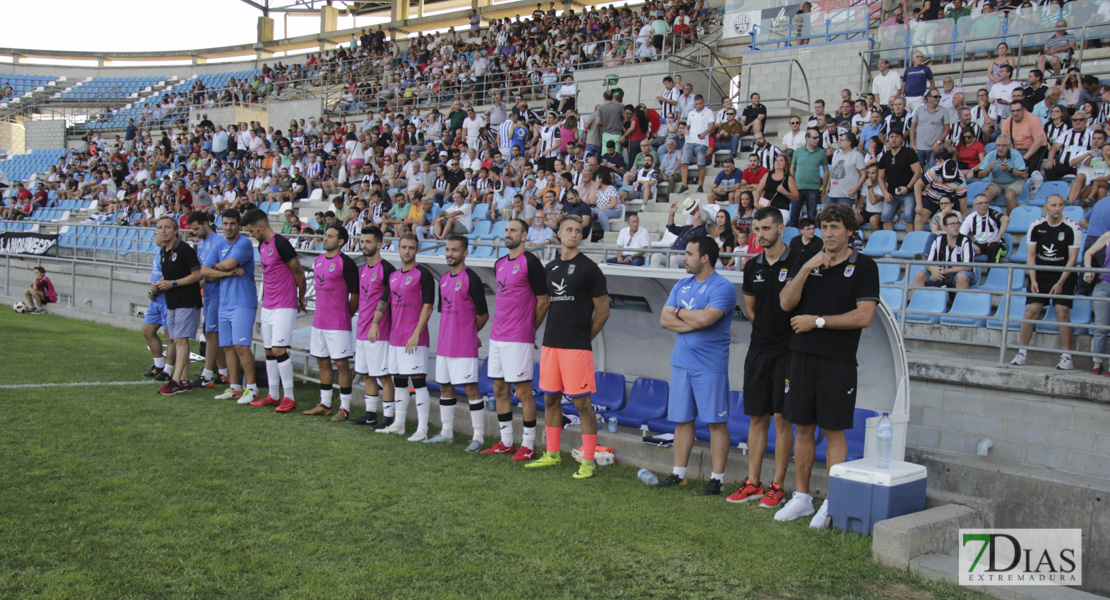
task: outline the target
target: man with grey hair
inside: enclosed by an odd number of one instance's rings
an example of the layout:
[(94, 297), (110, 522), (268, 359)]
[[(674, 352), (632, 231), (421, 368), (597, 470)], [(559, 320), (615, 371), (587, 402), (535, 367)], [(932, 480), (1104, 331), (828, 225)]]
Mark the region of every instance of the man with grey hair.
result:
[(668, 218), (667, 229), (677, 237), (671, 246), (672, 250), (678, 251), (678, 253), (652, 253), (649, 266), (657, 268), (685, 268), (685, 259), (684, 252), (691, 237), (707, 235), (705, 225), (711, 221), (707, 210), (699, 207), (696, 200), (691, 196), (682, 201), (684, 212), (690, 215), (690, 225), (680, 226), (675, 225), (675, 214), (679, 208), (678, 204), (671, 204)]
[(202, 304), (199, 282), (201, 278), (201, 265), (194, 249), (179, 239), (177, 219), (163, 215), (157, 222), (155, 228), (157, 242), (161, 249), (159, 255), (162, 277), (153, 283), (151, 288), (154, 293), (164, 293), (167, 310), (165, 327), (167, 335), (176, 351), (176, 364), (171, 378), (157, 392), (163, 395), (171, 395), (192, 390), (188, 377), (189, 359), (189, 340), (195, 337), (200, 323), (200, 311)]
[(983, 193), (989, 201), (1004, 195), (1007, 207), (1007, 214), (1012, 213), (1017, 205), (1017, 197), (1022, 191), (1028, 174), (1026, 164), (1021, 153), (1011, 148), (1011, 138), (1006, 135), (1000, 135), (996, 141), (996, 148), (986, 153), (984, 160), (977, 168), (977, 175), (981, 178), (990, 175), (991, 181)]

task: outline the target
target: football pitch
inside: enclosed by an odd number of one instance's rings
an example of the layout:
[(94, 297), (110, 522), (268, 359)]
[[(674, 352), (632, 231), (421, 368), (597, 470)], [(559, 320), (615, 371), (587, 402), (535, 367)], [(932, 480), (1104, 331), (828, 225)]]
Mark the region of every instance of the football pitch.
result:
[[(166, 398), (155, 394), (156, 385), (96, 385), (100, 382), (138, 381), (151, 362), (139, 333), (48, 315), (21, 315), (2, 309), (0, 319), (0, 577), (0, 598), (717, 598), (738, 599), (889, 598), (916, 599), (978, 597), (954, 585), (933, 583), (908, 573), (885, 569), (870, 561), (871, 538), (838, 530), (810, 531), (807, 520), (774, 523), (771, 511), (699, 495), (701, 484), (664, 492), (641, 484), (630, 466), (604, 466), (592, 480), (572, 480), (575, 464), (567, 452), (560, 468), (531, 471), (503, 456), (467, 456), (462, 444), (429, 446), (318, 418), (213, 400), (216, 390), (199, 390)], [(308, 383), (297, 387), (300, 410), (315, 405), (318, 387)]]

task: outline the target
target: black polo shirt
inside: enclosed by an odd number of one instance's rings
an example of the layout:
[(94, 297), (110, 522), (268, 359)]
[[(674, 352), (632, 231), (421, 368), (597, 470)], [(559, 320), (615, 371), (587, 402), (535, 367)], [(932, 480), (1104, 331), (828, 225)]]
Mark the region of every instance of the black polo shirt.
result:
[(912, 166), (920, 162), (916, 151), (904, 145), (895, 153), (889, 150), (883, 154), (879, 165), (884, 171), (888, 191), (891, 195), (895, 195), (895, 189), (899, 187), (908, 186), (914, 174)]
[[(793, 314), (824, 316), (845, 314), (855, 309), (858, 301), (868, 300), (879, 302), (879, 279), (877, 266), (874, 260), (854, 250), (848, 259), (828, 269), (818, 269), (809, 274), (805, 282), (800, 301)], [(790, 343), (790, 350), (855, 364), (861, 330), (835, 330), (827, 328), (815, 328), (807, 332), (794, 335)], [(804, 263), (795, 262), (788, 279), (792, 280)]]
[(794, 268), (797, 255), (787, 246), (778, 261), (772, 264), (767, 261), (765, 253), (761, 253), (747, 262), (744, 267), (742, 291), (745, 296), (753, 296), (755, 300), (755, 312), (751, 316), (752, 332), (748, 348), (770, 356), (781, 356), (788, 353), (793, 332), (790, 323), (790, 315), (781, 309), (780, 294)]
[(742, 112), (743, 123), (747, 126), (757, 119), (758, 116), (763, 115), (765, 118), (767, 114), (767, 110), (764, 105), (760, 104), (758, 106), (750, 105), (744, 108)]
[[(185, 278), (193, 272), (201, 268), (196, 251), (186, 243), (178, 241), (168, 250), (160, 249), (160, 259), (163, 280), (173, 281)], [(188, 285), (181, 285), (164, 291), (167, 308), (171, 310), (179, 308), (202, 308), (202, 302), (199, 282)]]

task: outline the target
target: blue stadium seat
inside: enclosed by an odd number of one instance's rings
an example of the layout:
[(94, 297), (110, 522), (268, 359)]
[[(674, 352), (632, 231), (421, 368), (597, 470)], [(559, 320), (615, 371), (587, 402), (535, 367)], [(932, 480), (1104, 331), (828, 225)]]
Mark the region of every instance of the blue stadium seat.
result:
[(989, 181), (985, 180), (980, 180), (969, 183), (967, 187), (967, 196), (969, 203), (978, 195), (982, 193), (989, 186)]
[(797, 227), (789, 226), (784, 228), (782, 239), (783, 243), (789, 245), (790, 241), (795, 237), (801, 233)]
[[(1008, 269), (1002, 268), (989, 268), (986, 278), (975, 288), (989, 291), (1000, 292), (1005, 291)], [(1024, 288), (1024, 270), (1020, 269), (1015, 269), (1012, 277), (1011, 288), (1014, 292)]]
[(972, 327), (981, 327), (985, 325), (985, 320), (991, 313), (991, 295), (986, 293), (958, 292), (956, 298), (948, 312), (952, 315), (971, 315), (982, 318), (974, 318), (959, 316), (942, 316), (939, 324), (946, 325)]
[[(1020, 320), (1024, 317), (1026, 298), (1023, 296), (1011, 296), (1009, 315), (1009, 321), (1008, 325), (1010, 330), (1018, 330), (1020, 327)], [(986, 325), (988, 329), (994, 329), (998, 330), (1002, 329), (1003, 323), (1003, 310), (1006, 303), (1000, 303), (997, 308), (992, 318), (987, 320)]]
[(880, 287), (880, 295), (882, 299), (886, 301), (890, 308), (897, 317), (901, 309), (903, 298), (903, 291), (901, 288), (887, 287)]
[(479, 238), (489, 234), (492, 227), (492, 223), (488, 221), (475, 221), (473, 228), (470, 233), (466, 234), (466, 237), (471, 240)]
[[(651, 432), (661, 434), (673, 434), (676, 429), (677, 424), (669, 420), (665, 417), (659, 417), (650, 420), (645, 423)], [(618, 417), (618, 422), (620, 425), (624, 425), (624, 423)]]
[(725, 208), (730, 217), (730, 221), (735, 221), (738, 212), (739, 206), (738, 204), (731, 204)]
[(928, 231), (915, 231), (907, 233), (899, 248), (891, 253), (894, 258), (913, 259), (918, 254), (927, 255), (929, 249), (928, 244), (935, 235)]
[(898, 280), (901, 273), (901, 267), (899, 264), (887, 263), (881, 263), (877, 265), (878, 267), (880, 284), (889, 284)]
[(897, 233), (889, 230), (879, 230), (870, 234), (862, 251), (865, 255), (873, 257), (880, 257), (892, 253), (897, 247)]
[(1042, 209), (1038, 207), (1028, 206), (1017, 206), (1009, 215), (1010, 219), (1006, 232), (1013, 234), (1025, 234), (1033, 222), (1042, 216)]
[(669, 383), (664, 380), (641, 377), (634, 382), (628, 397), (628, 401), (625, 407), (618, 411), (607, 411), (606, 416), (616, 416), (620, 426), (638, 428), (648, 421), (664, 417), (666, 413), (669, 390)]
[(492, 258), (494, 253), (493, 247), (488, 245), (478, 245), (470, 252), (469, 256), (472, 258)]
[[(1070, 315), (1070, 322), (1074, 327), (1081, 328), (1079, 326), (1091, 324), (1091, 300), (1075, 300)], [(1059, 329), (1059, 323), (1056, 319), (1055, 308), (1049, 307), (1045, 315), (1040, 322), (1036, 324), (1035, 330), (1039, 333), (1058, 333)]]
[(1011, 251), (1007, 257), (1010, 262), (1017, 263), (1026, 263), (1027, 259), (1028, 245), (1028, 236), (1023, 236), (1019, 245), (1016, 251)]
[(475, 206), (472, 212), (472, 220), (475, 221), (484, 220), (488, 219), (489, 213), (489, 204), (484, 203), (480, 203)]
[(504, 236), (509, 221), (499, 221), (493, 225), (489, 232), (486, 235), (480, 236), (484, 239), (502, 239)]
[(948, 291), (936, 289), (915, 289), (912, 294), (907, 309), (906, 321), (910, 322), (934, 324), (938, 323), (940, 316), (946, 312)]
[(596, 376), (596, 383), (597, 391), (592, 397), (592, 403), (599, 407), (604, 407), (603, 412), (622, 410), (626, 404), (625, 390), (626, 384), (626, 377), (622, 374), (603, 371), (597, 371)]
[(1080, 206), (1074, 205), (1064, 206), (1063, 216), (1073, 221), (1077, 224), (1083, 219), (1083, 210)]
[(1029, 206), (1043, 207), (1045, 204), (1049, 195), (1058, 194), (1067, 199), (1069, 191), (1069, 181), (1047, 181), (1042, 184), (1038, 190), (1037, 195), (1028, 201)]

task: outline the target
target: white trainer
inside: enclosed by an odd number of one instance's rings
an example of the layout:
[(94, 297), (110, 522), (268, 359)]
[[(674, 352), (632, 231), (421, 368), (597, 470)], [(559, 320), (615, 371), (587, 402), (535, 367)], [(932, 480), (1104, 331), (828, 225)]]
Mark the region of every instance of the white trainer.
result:
[(828, 506), (829, 502), (826, 498), (816, 513), (811, 520), (809, 527), (816, 529), (822, 529), (830, 527), (831, 518), (828, 514)]
[(223, 393), (219, 394), (214, 397), (214, 399), (223, 400), (234, 399), (238, 397), (235, 391), (229, 388)]
[(245, 404), (249, 404), (257, 399), (257, 391), (254, 391), (244, 388), (242, 394), (238, 399), (236, 403), (241, 405)]
[(1062, 355), (1061, 358), (1056, 367), (1056, 369), (1061, 370), (1074, 370), (1074, 365), (1072, 357), (1067, 355)]
[(812, 505), (812, 497), (808, 494), (795, 491), (792, 496), (791, 500), (782, 508), (775, 513), (774, 520), (785, 522), (808, 516), (813, 515), (815, 511)]
[(419, 429), (414, 432), (414, 434), (407, 438), (407, 441), (412, 442), (422, 442), (428, 439), (427, 432)]
[(405, 427), (403, 423), (394, 423), (394, 424), (382, 429), (376, 429), (375, 432), (380, 433), (400, 435), (404, 435), (405, 431)]
[(1022, 353), (1019, 353), (1011, 360), (1010, 365), (1017, 366), (1022, 366), (1026, 364), (1026, 355)]

